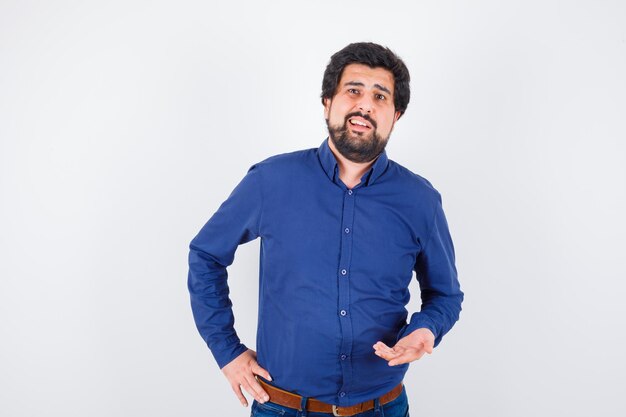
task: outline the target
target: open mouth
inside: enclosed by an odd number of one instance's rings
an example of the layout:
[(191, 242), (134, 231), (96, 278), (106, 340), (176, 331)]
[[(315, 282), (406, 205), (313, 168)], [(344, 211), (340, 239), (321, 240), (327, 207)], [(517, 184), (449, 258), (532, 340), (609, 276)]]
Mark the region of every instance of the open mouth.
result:
[(370, 129), (371, 129), (371, 125), (366, 121), (363, 119), (359, 117), (353, 117), (349, 119), (348, 120), (348, 121), (353, 129), (355, 130), (362, 131), (366, 131)]

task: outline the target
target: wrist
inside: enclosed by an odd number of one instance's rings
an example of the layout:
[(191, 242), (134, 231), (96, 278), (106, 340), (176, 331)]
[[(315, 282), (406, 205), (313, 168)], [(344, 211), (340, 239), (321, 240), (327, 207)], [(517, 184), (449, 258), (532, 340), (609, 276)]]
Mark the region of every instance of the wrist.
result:
[(435, 336), (433, 332), (429, 328), (423, 327), (414, 330), (407, 336), (409, 340), (414, 341), (417, 343), (421, 343), (425, 341), (434, 342)]

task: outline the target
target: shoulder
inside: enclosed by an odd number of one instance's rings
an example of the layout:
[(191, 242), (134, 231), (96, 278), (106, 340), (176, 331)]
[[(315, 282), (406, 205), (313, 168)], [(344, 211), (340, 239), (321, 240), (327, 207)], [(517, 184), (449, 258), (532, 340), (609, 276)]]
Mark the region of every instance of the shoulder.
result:
[(441, 201), (441, 196), (439, 192), (428, 179), (418, 174), (396, 162), (390, 159), (388, 169), (392, 175), (394, 182), (405, 190), (408, 190), (416, 198), (432, 200), (434, 202)]
[(279, 154), (268, 157), (254, 164), (250, 169), (256, 169), (263, 173), (263, 176), (268, 176), (284, 174), (286, 172), (293, 172), (313, 165), (317, 159), (316, 148), (311, 148), (307, 149), (299, 150)]
[(279, 154), (271, 156), (257, 163), (257, 165), (270, 166), (274, 166), (278, 167), (284, 165), (299, 164), (316, 156), (317, 148), (310, 148), (308, 149), (298, 150)]

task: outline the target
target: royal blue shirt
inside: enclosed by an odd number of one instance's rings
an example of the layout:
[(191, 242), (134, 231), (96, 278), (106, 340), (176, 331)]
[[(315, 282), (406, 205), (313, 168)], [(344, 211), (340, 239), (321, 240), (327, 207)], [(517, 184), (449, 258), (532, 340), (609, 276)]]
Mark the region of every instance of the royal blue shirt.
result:
[[(339, 406), (348, 406), (380, 396), (401, 382), (409, 364), (389, 367), (387, 361), (374, 354), (373, 346), (379, 339), (391, 347), (402, 337), (419, 328), (428, 328), (435, 334), (435, 347), (459, 318), (463, 296), (457, 277), (454, 249), (439, 194), (427, 180), (389, 159), (384, 150), (358, 184), (350, 190), (340, 179), (337, 161), (325, 139), (320, 147), (276, 155), (254, 165), (190, 243), (188, 284), (193, 314), (198, 330), (221, 368), (246, 350), (235, 332), (226, 272), (239, 245), (260, 237), (259, 310), (256, 346), (258, 363), (269, 372), (278, 387)], [(408, 289), (414, 270), (420, 286), (421, 310), (412, 314), (408, 323), (406, 305), (410, 297)]]

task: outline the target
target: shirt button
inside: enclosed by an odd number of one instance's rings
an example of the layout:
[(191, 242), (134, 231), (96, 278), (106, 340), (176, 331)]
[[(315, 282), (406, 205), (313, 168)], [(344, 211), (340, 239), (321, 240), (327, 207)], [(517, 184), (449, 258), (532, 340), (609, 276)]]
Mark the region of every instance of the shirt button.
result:
[(340, 360), (344, 360), (348, 357), (344, 354), (342, 354), (340, 358), (342, 359)]
[(342, 275), (346, 275), (347, 274), (347, 270), (346, 269), (342, 269), (341, 272)]
[(341, 397), (343, 397), (347, 394), (344, 392), (340, 392), (339, 395)]
[(346, 234), (350, 232), (350, 229), (349, 228), (345, 228), (344, 230)]
[(344, 310), (341, 310), (340, 313), (341, 316), (344, 316), (348, 313)]
[(353, 191), (352, 190), (348, 190), (348, 194), (351, 195), (353, 194)]

